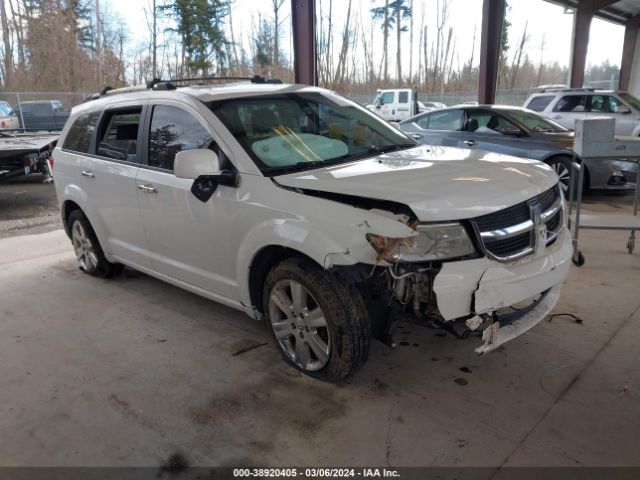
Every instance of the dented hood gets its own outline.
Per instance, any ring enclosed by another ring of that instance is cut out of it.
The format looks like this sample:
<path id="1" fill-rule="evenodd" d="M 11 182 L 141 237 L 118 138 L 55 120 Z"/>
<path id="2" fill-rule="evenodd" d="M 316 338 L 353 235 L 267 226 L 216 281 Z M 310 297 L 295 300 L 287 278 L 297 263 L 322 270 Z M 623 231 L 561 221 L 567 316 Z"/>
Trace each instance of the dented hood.
<path id="1" fill-rule="evenodd" d="M 348 163 L 278 176 L 274 179 L 283 186 L 398 202 L 409 206 L 421 221 L 455 220 L 476 217 L 511 206 L 528 199 L 550 188 L 557 183 L 558 178 L 551 168 L 541 162 L 477 150 L 425 145 Z"/>

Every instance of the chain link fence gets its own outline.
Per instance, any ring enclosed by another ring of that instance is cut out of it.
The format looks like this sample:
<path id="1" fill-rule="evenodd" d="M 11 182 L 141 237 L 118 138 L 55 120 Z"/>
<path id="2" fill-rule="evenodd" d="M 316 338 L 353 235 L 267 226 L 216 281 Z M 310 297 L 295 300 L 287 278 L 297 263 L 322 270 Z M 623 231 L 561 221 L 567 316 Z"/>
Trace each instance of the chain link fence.
<path id="1" fill-rule="evenodd" d="M 41 130 L 59 130 L 63 127 L 71 109 L 76 105 L 83 102 L 91 93 L 87 92 L 0 92 L 0 130 L 16 130 L 20 131 Z"/>

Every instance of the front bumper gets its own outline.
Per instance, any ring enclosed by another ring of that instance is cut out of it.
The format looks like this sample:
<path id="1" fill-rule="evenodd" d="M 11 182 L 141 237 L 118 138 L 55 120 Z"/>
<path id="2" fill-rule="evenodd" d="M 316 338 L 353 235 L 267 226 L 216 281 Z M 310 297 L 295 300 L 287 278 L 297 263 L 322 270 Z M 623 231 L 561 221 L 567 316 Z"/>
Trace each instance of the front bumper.
<path id="1" fill-rule="evenodd" d="M 484 258 L 456 262 L 444 263 L 434 282 L 433 289 L 436 295 L 438 309 L 444 320 L 449 321 L 474 315 L 490 315 L 502 308 L 512 306 L 545 292 L 532 309 L 526 310 L 520 317 L 501 327 L 497 322 L 489 326 L 483 333 L 484 345 L 475 351 L 484 353 L 494 349 L 531 328 L 548 315 L 555 305 L 559 297 L 562 283 L 569 269 L 572 252 L 571 238 L 566 227 L 558 236 L 555 242 L 539 254 L 525 257 L 516 262 L 503 264 Z"/>
<path id="2" fill-rule="evenodd" d="M 638 164 L 632 161 L 619 159 L 599 158 L 588 158 L 584 160 L 589 174 L 589 187 L 593 189 L 622 190 L 631 190 L 635 188 L 635 184 L 638 176 Z"/>

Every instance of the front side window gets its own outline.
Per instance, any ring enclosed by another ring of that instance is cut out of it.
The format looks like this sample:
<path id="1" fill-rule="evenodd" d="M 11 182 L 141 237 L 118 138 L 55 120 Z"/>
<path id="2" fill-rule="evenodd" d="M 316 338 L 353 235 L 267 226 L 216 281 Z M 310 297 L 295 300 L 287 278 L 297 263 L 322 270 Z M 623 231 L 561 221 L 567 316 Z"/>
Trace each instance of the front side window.
<path id="1" fill-rule="evenodd" d="M 406 135 L 355 103 L 336 95 L 317 92 L 307 92 L 249 97 L 217 101 L 209 104 L 213 112 L 224 124 L 264 173 L 273 173 L 295 169 L 304 170 L 330 164 L 342 163 L 388 151 L 416 146 Z"/>
<path id="2" fill-rule="evenodd" d="M 582 112 L 586 111 L 586 96 L 580 95 L 568 95 L 561 98 L 558 102 L 553 111 L 560 112 Z"/>
<path id="3" fill-rule="evenodd" d="M 212 137 L 196 118 L 181 108 L 173 106 L 157 105 L 153 109 L 149 135 L 148 166 L 173 171 L 175 158 L 177 152 L 193 149 L 209 148 L 213 142 Z"/>
<path id="4" fill-rule="evenodd" d="M 617 98 L 613 96 L 609 96 L 609 106 L 612 113 L 631 113 L 630 109 L 625 105 Z"/>
<path id="5" fill-rule="evenodd" d="M 426 128 L 433 130 L 455 131 L 461 129 L 463 114 L 463 110 L 459 109 L 454 110 L 448 110 L 433 112 L 429 115 L 429 121 L 427 126 L 422 128 Z"/>
<path id="6" fill-rule="evenodd" d="M 553 121 L 534 113 L 521 110 L 509 110 L 506 114 L 521 124 L 525 126 L 527 130 L 538 132 L 554 132 L 552 133 L 568 132 L 568 129 Z"/>
<path id="7" fill-rule="evenodd" d="M 96 151 L 97 155 L 104 157 L 127 162 L 137 163 L 137 144 L 138 132 L 141 115 L 141 107 L 137 107 L 132 109 L 127 109 L 105 112 L 101 126 L 99 138 Z"/>
<path id="8" fill-rule="evenodd" d="M 395 94 L 394 92 L 384 92 L 381 96 L 381 104 L 390 104 L 394 102 Z"/>
<path id="9" fill-rule="evenodd" d="M 68 150 L 80 153 L 89 153 L 90 144 L 101 112 L 96 111 L 79 116 L 74 122 L 68 132 L 63 144 L 62 148 Z"/>

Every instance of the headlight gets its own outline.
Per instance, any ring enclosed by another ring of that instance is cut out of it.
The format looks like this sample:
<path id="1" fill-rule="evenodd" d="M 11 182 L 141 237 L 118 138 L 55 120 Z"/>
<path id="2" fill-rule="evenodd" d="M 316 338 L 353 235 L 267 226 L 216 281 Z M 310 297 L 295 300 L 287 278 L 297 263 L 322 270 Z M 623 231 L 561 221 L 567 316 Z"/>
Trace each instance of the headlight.
<path id="1" fill-rule="evenodd" d="M 446 224 L 426 224 L 417 226 L 418 235 L 405 238 L 392 238 L 371 234 L 367 234 L 366 238 L 382 260 L 392 263 L 400 261 L 413 262 L 445 259 L 465 256 L 475 253 L 475 249 L 464 227 L 458 223 L 448 223 Z"/>

